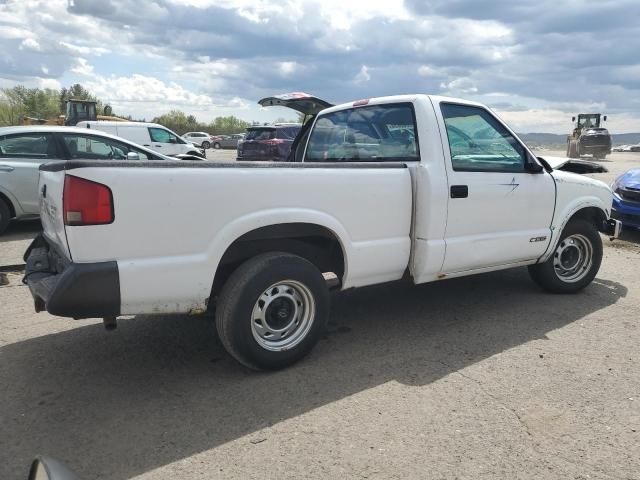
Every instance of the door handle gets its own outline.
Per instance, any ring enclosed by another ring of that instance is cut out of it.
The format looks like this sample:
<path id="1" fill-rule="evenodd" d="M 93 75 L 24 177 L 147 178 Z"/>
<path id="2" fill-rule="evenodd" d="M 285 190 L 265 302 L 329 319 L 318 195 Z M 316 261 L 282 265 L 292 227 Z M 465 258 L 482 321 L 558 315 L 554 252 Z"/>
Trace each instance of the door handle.
<path id="1" fill-rule="evenodd" d="M 149 144 L 143 144 L 143 146 L 148 147 L 151 145 Z"/>
<path id="2" fill-rule="evenodd" d="M 468 196 L 468 186 L 466 185 L 452 185 L 450 188 L 450 194 L 451 198 L 467 198 Z"/>
<path id="3" fill-rule="evenodd" d="M 12 172 L 14 169 L 15 168 L 8 165 L 0 165 L 0 172 Z"/>

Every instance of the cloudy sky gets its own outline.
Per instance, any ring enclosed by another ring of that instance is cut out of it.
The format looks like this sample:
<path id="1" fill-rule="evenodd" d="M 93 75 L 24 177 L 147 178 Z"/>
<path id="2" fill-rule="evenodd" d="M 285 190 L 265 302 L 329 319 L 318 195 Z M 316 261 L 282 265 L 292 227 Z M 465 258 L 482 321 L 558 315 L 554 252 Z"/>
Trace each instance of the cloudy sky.
<path id="1" fill-rule="evenodd" d="M 287 112 L 259 108 L 255 102 L 263 96 L 292 91 L 306 91 L 336 103 L 366 97 L 405 93 L 430 93 L 474 99 L 490 105 L 518 131 L 567 133 L 571 115 L 580 111 L 603 111 L 610 115 L 609 128 L 617 133 L 640 131 L 640 4 L 639 0 L 429 0 L 98 0 L 0 0 L 0 87 L 18 84 L 57 88 L 79 82 L 112 105 L 117 112 L 149 118 L 177 107 L 203 120 L 232 113 L 247 120 L 270 120 Z"/>

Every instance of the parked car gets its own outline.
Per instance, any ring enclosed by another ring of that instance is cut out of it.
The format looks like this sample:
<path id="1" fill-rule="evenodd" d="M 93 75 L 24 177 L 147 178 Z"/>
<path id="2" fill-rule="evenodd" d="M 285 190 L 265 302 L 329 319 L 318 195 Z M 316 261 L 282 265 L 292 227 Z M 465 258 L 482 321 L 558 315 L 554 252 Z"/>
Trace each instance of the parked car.
<path id="1" fill-rule="evenodd" d="M 68 160 L 166 160 L 170 158 L 133 143 L 96 130 L 88 130 L 84 128 L 45 126 L 0 127 L 0 234 L 4 231 L 11 220 L 24 220 L 38 217 L 39 213 L 38 177 L 40 164 Z"/>
<path id="2" fill-rule="evenodd" d="M 286 124 L 284 125 L 254 126 L 247 128 L 243 141 L 238 144 L 238 160 L 249 161 L 287 161 L 294 140 L 301 129 L 301 125 L 297 124 L 294 125 Z"/>
<path id="3" fill-rule="evenodd" d="M 185 141 L 192 144 L 205 150 L 210 148 L 218 137 L 215 137 L 205 132 L 186 132 L 182 137 Z"/>
<path id="4" fill-rule="evenodd" d="M 213 143 L 213 148 L 219 149 L 222 148 L 232 148 L 234 149 L 238 147 L 239 143 L 244 140 L 245 134 L 234 134 L 230 135 L 224 135 L 218 136 L 216 140 Z"/>
<path id="5" fill-rule="evenodd" d="M 640 228 L 640 168 L 635 168 L 626 172 L 615 180 L 611 188 L 614 192 L 612 217 L 621 221 L 622 225 L 635 228 Z"/>
<path id="6" fill-rule="evenodd" d="M 257 369 L 277 369 L 293 364 L 309 352 L 322 335 L 329 317 L 329 288 L 346 289 L 397 280 L 406 276 L 417 284 L 526 265 L 535 284 L 553 293 L 575 293 L 589 285 L 598 272 L 603 254 L 600 232 L 616 238 L 621 224 L 609 217 L 613 194 L 608 185 L 593 178 L 553 169 L 545 159 L 537 157 L 489 108 L 475 102 L 417 94 L 359 100 L 323 110 L 316 114 L 300 163 L 254 163 L 146 164 L 135 169 L 133 162 L 72 163 L 42 166 L 40 180 L 44 232 L 26 250 L 26 278 L 37 309 L 72 318 L 102 317 L 109 328 L 116 326 L 116 316 L 150 313 L 201 313 L 215 306 L 217 331 L 225 349 L 243 365 Z M 183 214 L 192 211 L 194 203 L 225 206 L 211 210 L 206 217 Z"/>
<path id="7" fill-rule="evenodd" d="M 205 157 L 204 151 L 191 143 L 184 140 L 172 131 L 159 124 L 140 122 L 122 122 L 100 121 L 84 121 L 78 123 L 76 127 L 91 129 L 105 132 L 128 140 L 168 156 L 176 156 L 182 154 L 199 156 L 203 158 Z"/>

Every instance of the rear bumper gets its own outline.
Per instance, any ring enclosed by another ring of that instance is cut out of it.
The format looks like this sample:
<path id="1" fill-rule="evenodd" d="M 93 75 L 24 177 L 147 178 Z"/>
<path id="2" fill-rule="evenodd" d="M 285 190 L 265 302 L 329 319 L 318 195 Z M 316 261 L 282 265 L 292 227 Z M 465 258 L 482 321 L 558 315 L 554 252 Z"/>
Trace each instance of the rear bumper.
<path id="1" fill-rule="evenodd" d="M 72 263 L 58 255 L 41 233 L 31 244 L 25 253 L 26 269 L 23 282 L 28 285 L 34 300 L 36 311 L 46 310 L 53 315 L 75 318 L 100 318 L 118 316 L 120 312 L 120 288 L 117 262 L 81 263 Z"/>

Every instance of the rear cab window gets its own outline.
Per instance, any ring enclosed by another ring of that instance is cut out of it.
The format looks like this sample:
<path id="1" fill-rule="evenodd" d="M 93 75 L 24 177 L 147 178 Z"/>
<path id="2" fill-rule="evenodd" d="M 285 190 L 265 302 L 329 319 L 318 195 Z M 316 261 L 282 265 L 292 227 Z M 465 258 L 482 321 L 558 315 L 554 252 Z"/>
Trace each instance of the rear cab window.
<path id="1" fill-rule="evenodd" d="M 415 115 L 413 105 L 408 103 L 399 103 L 363 106 L 333 112 L 319 116 L 310 135 L 306 151 L 305 162 L 391 162 L 420 161 Z"/>

